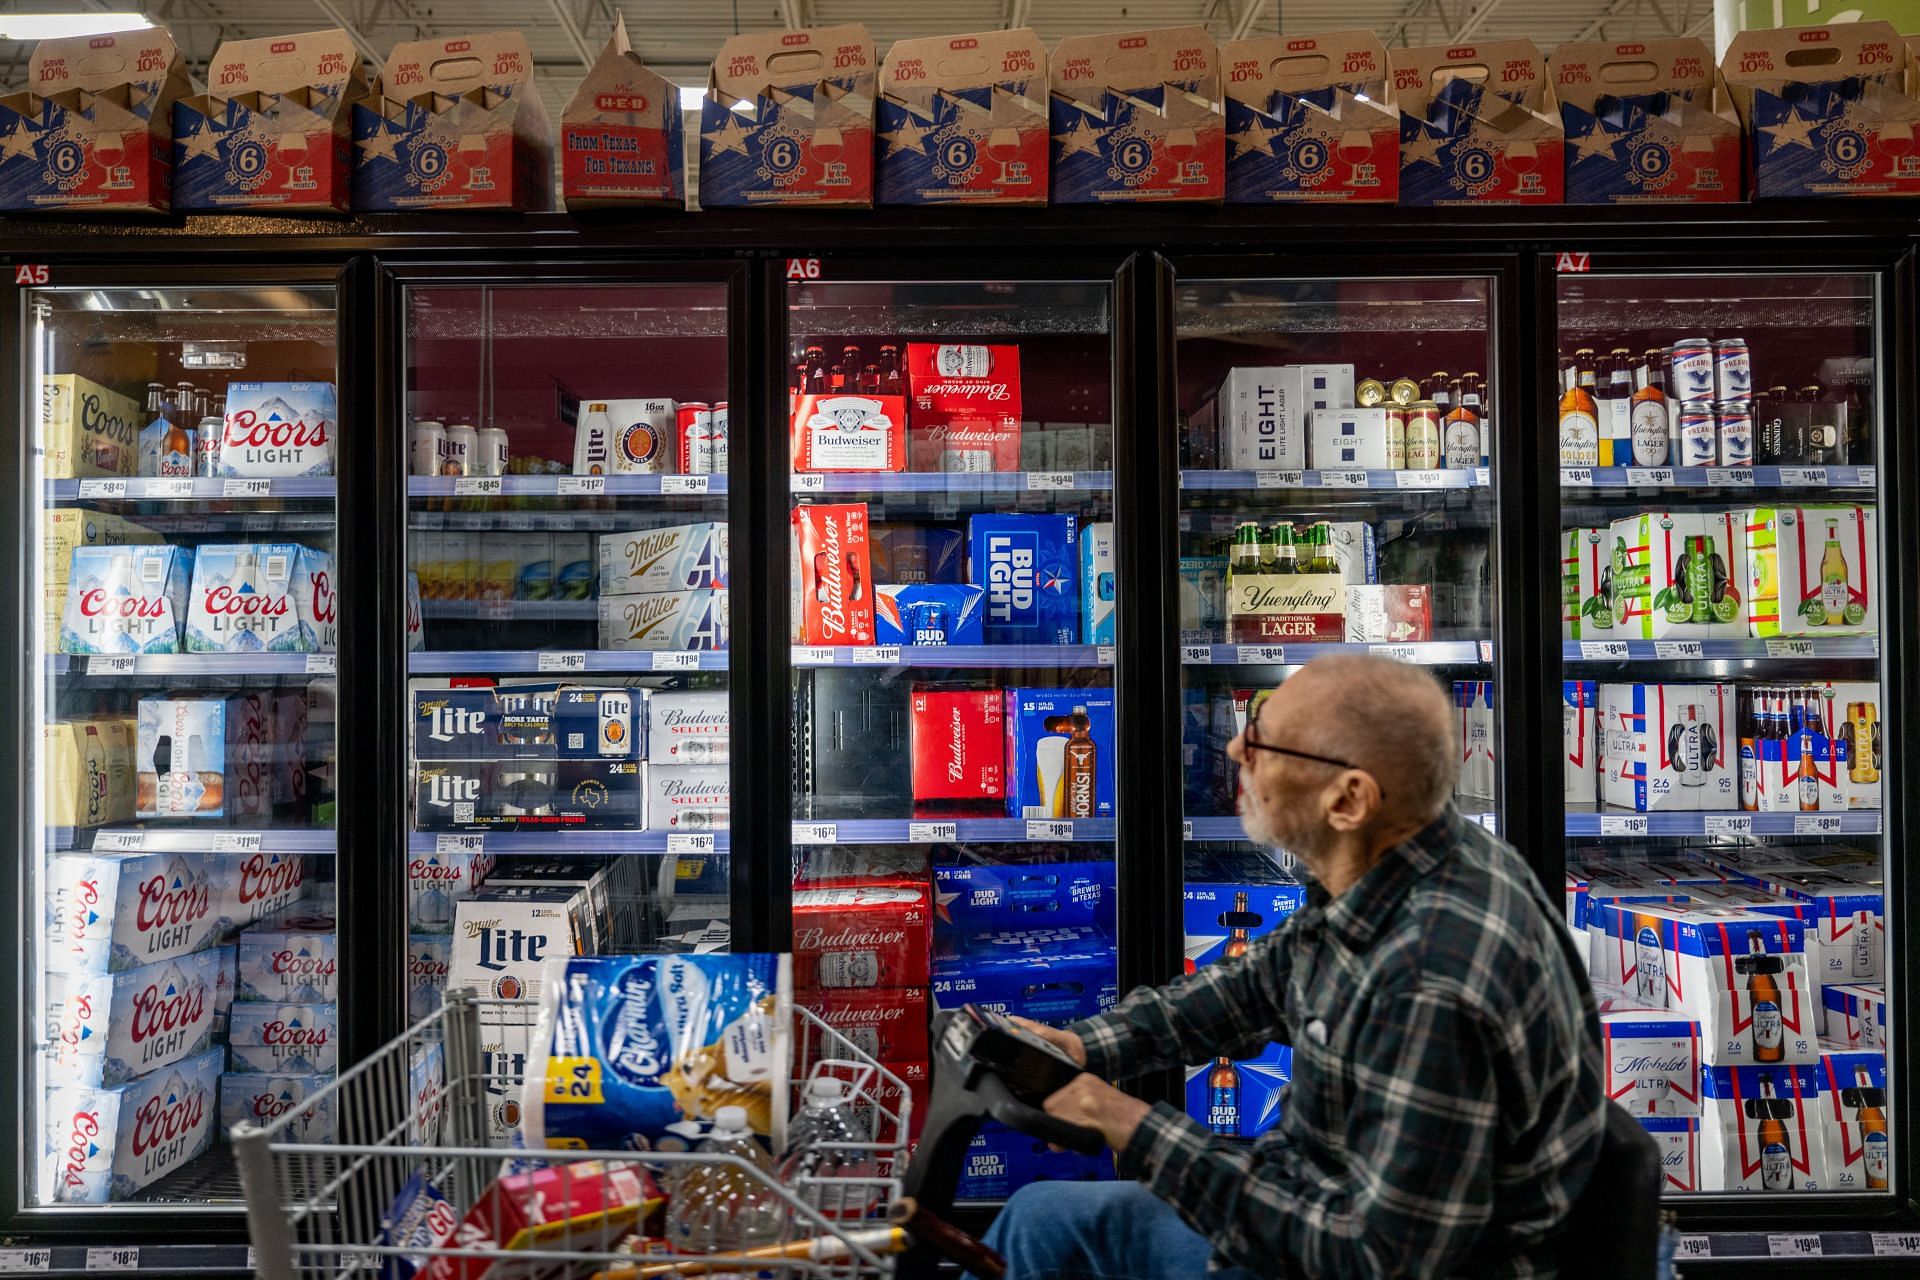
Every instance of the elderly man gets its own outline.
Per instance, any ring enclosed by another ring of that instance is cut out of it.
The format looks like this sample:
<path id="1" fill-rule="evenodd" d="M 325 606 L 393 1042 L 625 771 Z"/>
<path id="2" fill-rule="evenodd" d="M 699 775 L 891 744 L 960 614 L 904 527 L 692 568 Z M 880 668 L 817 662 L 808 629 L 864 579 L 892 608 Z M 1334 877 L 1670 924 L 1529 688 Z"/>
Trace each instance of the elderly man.
<path id="1" fill-rule="evenodd" d="M 1008 1280 L 1202 1277 L 1211 1265 L 1261 1277 L 1547 1277 L 1555 1274 L 1554 1241 L 1598 1154 L 1605 1119 L 1594 1002 L 1580 963 L 1552 905 L 1519 855 L 1452 808 L 1458 742 L 1447 697 L 1423 669 L 1370 657 L 1330 657 L 1309 663 L 1266 698 L 1228 752 L 1239 767 L 1242 818 L 1250 841 L 1291 850 L 1311 877 L 1306 906 L 1244 954 L 1157 989 L 1138 988 L 1110 1012 L 1062 1030 L 1028 1024 L 1088 1068 L 1045 1102 L 1048 1113 L 1103 1132 L 1128 1183 L 1030 1185 L 1012 1198 L 987 1240 L 1009 1259 Z M 1175 1108 L 1135 1100 L 1103 1079 L 1256 1052 L 1270 1040 L 1293 1045 L 1293 1077 L 1278 1125 L 1249 1146 L 1214 1137 Z"/>

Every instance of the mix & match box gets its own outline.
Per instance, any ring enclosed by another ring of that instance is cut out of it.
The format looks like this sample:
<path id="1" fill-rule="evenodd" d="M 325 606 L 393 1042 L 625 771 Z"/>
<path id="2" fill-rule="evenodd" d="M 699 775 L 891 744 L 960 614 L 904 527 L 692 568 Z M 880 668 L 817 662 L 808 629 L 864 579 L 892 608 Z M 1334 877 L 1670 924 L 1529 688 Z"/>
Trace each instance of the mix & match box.
<path id="1" fill-rule="evenodd" d="M 1564 197 L 1563 125 L 1545 60 L 1530 39 L 1471 45 L 1393 50 L 1390 59 L 1400 111 L 1400 205 L 1421 207 L 1467 203 L 1560 204 Z"/>
<path id="2" fill-rule="evenodd" d="M 1742 195 L 1742 130 L 1727 89 L 1705 43 L 1695 38 L 1617 43 L 1563 43 L 1548 58 L 1565 128 L 1566 200 L 1571 204 L 1685 203 L 1738 201 Z"/>
<path id="3" fill-rule="evenodd" d="M 1044 205 L 1048 202 L 1048 60 L 1046 50 L 1032 28 L 894 41 L 881 65 L 877 120 L 881 150 L 877 163 L 878 203 L 889 205 L 971 204 Z"/>
<path id="4" fill-rule="evenodd" d="M 704 207 L 736 207 L 769 204 L 868 207 L 874 196 L 874 126 L 878 61 L 873 40 L 864 26 L 856 23 L 830 27 L 736 35 L 724 42 L 714 62 L 701 108 L 699 159 L 699 199 Z"/>
<path id="5" fill-rule="evenodd" d="M 1369 30 L 1351 30 L 1304 36 L 1267 36 L 1229 42 L 1220 51 L 1225 68 L 1226 202 L 1253 204 L 1302 201 L 1394 203 L 1399 193 L 1399 116 L 1391 93 L 1388 53 L 1377 35 Z"/>
<path id="6" fill-rule="evenodd" d="M 1174 200 L 1221 201 L 1225 186 L 1225 132 L 1217 46 L 1205 27 L 1176 28 L 1069 37 L 1057 44 L 1051 61 L 1050 124 L 1053 204 L 1088 204 Z"/>

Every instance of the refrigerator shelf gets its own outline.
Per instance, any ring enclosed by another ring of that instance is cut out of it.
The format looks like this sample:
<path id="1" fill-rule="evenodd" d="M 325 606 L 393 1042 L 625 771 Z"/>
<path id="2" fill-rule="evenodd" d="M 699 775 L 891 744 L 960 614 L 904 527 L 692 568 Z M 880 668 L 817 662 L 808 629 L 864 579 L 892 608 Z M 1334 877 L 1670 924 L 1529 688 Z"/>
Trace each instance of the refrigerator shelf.
<path id="1" fill-rule="evenodd" d="M 508 622 L 539 620 L 591 621 L 597 617 L 598 601 L 587 600 L 506 601 L 491 602 L 469 601 L 447 601 L 423 602 L 423 615 L 427 618 Z"/>
<path id="2" fill-rule="evenodd" d="M 625 474 L 590 477 L 566 475 L 513 475 L 493 477 L 408 476 L 408 497 L 571 497 L 636 495 L 641 496 L 725 496 L 728 492 L 728 475 L 724 474 Z"/>
<path id="3" fill-rule="evenodd" d="M 1593 488 L 1677 489 L 1694 488 L 1731 489 L 1766 488 L 1813 489 L 1871 489 L 1877 486 L 1877 466 L 1838 465 L 1819 467 L 1766 466 L 1743 468 L 1678 467 L 1674 468 L 1629 468 L 1621 467 L 1561 468 L 1561 486 L 1568 489 Z"/>
<path id="4" fill-rule="evenodd" d="M 1180 474 L 1181 488 L 1189 490 L 1286 490 L 1313 489 L 1434 490 L 1485 487 L 1490 486 L 1490 468 L 1484 467 L 1452 469 L 1411 470 L 1315 469 L 1294 471 L 1272 470 L 1183 470 Z"/>
<path id="5" fill-rule="evenodd" d="M 1266 666 L 1297 665 L 1319 658 L 1343 654 L 1376 655 L 1418 665 L 1444 665 L 1492 662 L 1492 641 L 1439 641 L 1395 644 L 1383 643 L 1316 642 L 1289 645 L 1267 644 L 1182 644 L 1181 651 L 1182 666 Z"/>
<path id="6" fill-rule="evenodd" d="M 971 844 L 1045 842 L 1112 842 L 1115 837 L 1115 819 L 1078 819 L 938 818 L 934 819 L 866 819 L 831 821 L 794 820 L 792 830 L 793 845 L 904 844 L 958 843 Z"/>
<path id="7" fill-rule="evenodd" d="M 45 481 L 45 500 L 51 504 L 88 500 L 164 501 L 330 499 L 336 496 L 337 482 L 335 476 L 298 476 L 269 478 L 215 477 L 180 478 L 130 477 L 108 477 L 85 479 L 53 479 Z"/>
<path id="8" fill-rule="evenodd" d="M 1562 658 L 1566 662 L 1644 660 L 1670 661 L 1776 659 L 1809 660 L 1834 659 L 1872 659 L 1881 656 L 1878 635 L 1853 635 L 1832 637 L 1789 637 L 1697 640 L 1624 640 L 1562 641 Z"/>
<path id="9" fill-rule="evenodd" d="M 1882 831 L 1882 813 L 1876 810 L 1826 812 L 1660 811 L 1641 813 L 1617 809 L 1606 811 L 1570 808 L 1566 815 L 1566 834 L 1579 837 L 1768 836 L 1799 835 L 1831 836 L 1876 835 Z"/>
<path id="10" fill-rule="evenodd" d="M 56 827 L 46 829 L 49 843 L 54 850 L 91 849 L 96 852 L 243 852 L 255 850 L 292 853 L 332 854 L 336 848 L 336 833 L 328 827 L 241 829 L 209 825 L 202 827 L 143 828 L 139 827 L 86 828 Z"/>
<path id="11" fill-rule="evenodd" d="M 48 655 L 47 674 L 60 677 L 135 677 L 148 676 L 178 678 L 225 676 L 269 676 L 302 675 L 332 677 L 337 673 L 337 655 L 330 653 L 182 653 L 127 655 Z"/>
<path id="12" fill-rule="evenodd" d="M 1190 817 L 1183 821 L 1183 839 L 1195 842 L 1248 841 L 1239 816 Z M 1462 815 L 1466 820 L 1497 834 L 1498 828 L 1497 814 L 1463 811 Z"/>
<path id="13" fill-rule="evenodd" d="M 442 852 L 442 844 L 469 852 L 485 851 L 495 854 L 541 854 L 564 855 L 727 853 L 731 843 L 728 831 L 683 834 L 654 830 L 555 830 L 551 831 L 481 831 L 450 833 L 413 831 L 409 836 L 409 853 L 422 854 Z"/>
<path id="14" fill-rule="evenodd" d="M 790 488 L 794 494 L 825 493 L 933 493 L 1096 492 L 1112 490 L 1112 471 L 1022 471 L 985 473 L 895 472 L 793 473 Z"/>
<path id="15" fill-rule="evenodd" d="M 409 655 L 408 666 L 410 674 L 463 674 L 479 672 L 528 673 L 563 675 L 585 672 L 634 673 L 681 671 L 727 671 L 729 654 L 724 650 L 656 652 L 607 650 L 538 651 L 526 650 L 445 650 L 441 651 L 417 651 Z"/>
<path id="16" fill-rule="evenodd" d="M 946 645 L 920 646 L 816 646 L 794 645 L 791 650 L 794 667 L 856 666 L 974 668 L 1056 668 L 1111 667 L 1116 659 L 1113 645 Z"/>

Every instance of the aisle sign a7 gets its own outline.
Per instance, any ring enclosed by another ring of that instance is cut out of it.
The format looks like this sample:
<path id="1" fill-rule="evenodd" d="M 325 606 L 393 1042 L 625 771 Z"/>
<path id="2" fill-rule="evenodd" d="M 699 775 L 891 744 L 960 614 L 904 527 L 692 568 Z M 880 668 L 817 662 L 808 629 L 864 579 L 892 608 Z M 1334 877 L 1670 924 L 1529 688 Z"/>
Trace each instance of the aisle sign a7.
<path id="1" fill-rule="evenodd" d="M 1556 268 L 1557 273 L 1587 273 L 1591 271 L 1591 254 L 1586 252 L 1562 252 L 1557 255 Z"/>

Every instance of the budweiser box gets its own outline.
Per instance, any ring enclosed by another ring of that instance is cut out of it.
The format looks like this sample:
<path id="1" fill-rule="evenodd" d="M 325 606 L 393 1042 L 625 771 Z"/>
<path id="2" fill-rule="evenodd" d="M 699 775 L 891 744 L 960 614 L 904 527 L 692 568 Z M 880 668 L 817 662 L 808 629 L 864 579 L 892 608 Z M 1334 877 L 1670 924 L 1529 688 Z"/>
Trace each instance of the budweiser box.
<path id="1" fill-rule="evenodd" d="M 1292 1046 L 1269 1044 L 1257 1057 L 1231 1061 L 1224 1065 L 1215 1060 L 1185 1069 L 1184 1101 L 1187 1114 L 1215 1135 L 1249 1140 L 1267 1131 L 1279 1120 L 1292 1071 Z"/>
<path id="2" fill-rule="evenodd" d="M 795 1003 L 804 1006 L 867 1055 L 882 1063 L 925 1063 L 929 1061 L 928 993 L 923 983 L 911 988 L 857 987 L 798 988 L 795 993 Z M 814 1057 L 840 1057 L 811 1038 L 809 1045 L 822 1050 Z M 802 1074 L 812 1064 L 800 1063 Z"/>
<path id="3" fill-rule="evenodd" d="M 145 417 L 141 404 L 76 374 L 43 375 L 41 382 L 40 448 L 46 478 L 74 478 L 135 475 L 138 463 L 138 434 Z M 0 161 L 0 175 L 4 175 L 4 163 Z"/>
<path id="4" fill-rule="evenodd" d="M 135 723 L 132 717 L 111 716 L 50 721 L 43 726 L 41 763 L 44 779 L 45 823 L 57 827 L 87 828 L 133 819 L 135 808 Z"/>
<path id="5" fill-rule="evenodd" d="M 728 594 L 725 590 L 692 590 L 602 597 L 598 609 L 600 648 L 617 650 L 719 650 L 727 648 L 729 619 Z"/>
<path id="6" fill-rule="evenodd" d="M 1018 346 L 912 343 L 906 345 L 906 373 L 910 402 L 909 451 L 912 470 L 968 474 L 1020 471 L 1022 400 Z"/>
<path id="7" fill-rule="evenodd" d="M 646 700 L 646 732 L 644 758 L 657 765 L 725 765 L 730 757 L 730 697 L 725 690 L 662 690 L 649 693 Z"/>
<path id="8" fill-rule="evenodd" d="M 575 1162 L 556 1163 L 530 1172 L 503 1175 L 482 1192 L 441 1245 L 445 1250 L 560 1251 L 610 1251 L 619 1238 L 632 1232 L 664 1204 L 666 1198 L 647 1171 L 635 1162 Z M 418 1273 L 423 1280 L 499 1280 L 505 1268 L 498 1265 L 498 1258 L 478 1254 L 434 1256 Z M 510 1274 L 530 1274 L 514 1265 Z"/>
<path id="9" fill-rule="evenodd" d="M 1754 636 L 1872 634 L 1879 630 L 1878 520 L 1873 506 L 1824 505 L 1755 509 L 1731 514 L 1737 526 L 1744 519 L 1742 546 L 1746 556 L 1750 630 Z"/>
<path id="10" fill-rule="evenodd" d="M 979 586 L 924 583 L 908 585 L 881 585 L 875 588 L 875 640 L 878 645 L 978 645 L 984 642 L 983 622 L 985 591 Z"/>
<path id="11" fill-rule="evenodd" d="M 78 1086 L 64 1080 L 46 1092 L 45 1129 L 40 1189 L 45 1202 L 102 1204 L 126 1199 L 211 1147 L 218 1115 L 216 1089 L 225 1053 L 218 1047 L 124 1085 L 108 1088 Z"/>
<path id="12" fill-rule="evenodd" d="M 1600 1014 L 1607 1094 L 1637 1118 L 1651 1116 L 1697 1116 L 1700 1112 L 1702 1050 L 1700 1022 L 1659 1009 L 1636 1009 L 1622 1001 L 1611 1005 Z"/>
<path id="13" fill-rule="evenodd" d="M 728 765 L 683 765 L 650 763 L 644 769 L 644 813 L 640 825 L 643 829 L 683 832 L 725 830 L 729 824 L 731 797 L 731 773 Z"/>
<path id="14" fill-rule="evenodd" d="M 946 801 L 998 801 L 1008 794 L 1003 694 L 998 690 L 915 688 L 911 692 L 908 723 L 912 778 L 912 800 L 916 803 Z"/>
<path id="15" fill-rule="evenodd" d="M 1379 642 L 1400 643 L 1432 640 L 1431 590 L 1423 584 L 1350 584 L 1345 587 L 1344 637 L 1347 642 Z"/>
<path id="16" fill-rule="evenodd" d="M 927 851 L 912 847 L 842 846 L 804 846 L 796 852 L 799 860 L 794 883 L 799 887 L 816 887 L 842 881 L 858 881 L 870 884 L 926 884 L 931 873 Z"/>
<path id="17" fill-rule="evenodd" d="M 293 1113 L 292 1125 L 279 1131 L 278 1140 L 306 1144 L 332 1142 L 336 1132 L 334 1097 L 314 1097 L 334 1082 L 332 1073 L 275 1072 L 271 1073 L 226 1073 L 219 1078 L 220 1138 L 225 1142 L 232 1128 L 244 1121 L 262 1129 Z"/>
<path id="18" fill-rule="evenodd" d="M 1840 1191 L 1885 1190 L 1890 1184 L 1892 1144 L 1887 1117 L 1887 1076 L 1885 1052 L 1851 1052 L 1823 1047 L 1819 1068 L 1820 1112 L 1825 1126 L 1827 1169 L 1830 1187 Z"/>
<path id="19" fill-rule="evenodd" d="M 333 1003 L 338 969 L 336 921 L 332 904 L 302 902 L 264 918 L 239 934 L 235 993 L 238 1000 L 290 1003 Z"/>
<path id="20" fill-rule="evenodd" d="M 794 595 L 792 614 L 797 641 L 812 645 L 833 644 L 873 645 L 875 629 L 867 504 L 798 504 L 797 505 L 792 511 L 793 549 L 797 562 L 792 578 Z"/>
<path id="21" fill-rule="evenodd" d="M 924 987 L 928 981 L 933 912 L 931 888 L 923 881 L 912 884 L 873 885 L 857 883 L 801 888 L 793 891 L 794 983 L 799 988 L 875 988 Z"/>
<path id="22" fill-rule="evenodd" d="M 1920 191 L 1920 156 L 1912 152 L 1913 134 L 1920 125 L 1920 105 L 1911 94 L 1907 48 L 1892 23 L 1863 21 L 1837 25 L 1739 32 L 1727 46 L 1720 65 L 1746 133 L 1752 193 L 1755 198 L 1850 195 L 1909 195 Z"/>
<path id="23" fill-rule="evenodd" d="M 533 58 L 524 36 L 515 30 L 476 35 L 397 43 L 369 96 L 353 106 L 354 208 L 360 211 L 435 209 L 543 211 L 551 206 L 552 137 L 534 78 Z"/>
<path id="24" fill-rule="evenodd" d="M 1305 201 L 1394 203 L 1399 191 L 1399 116 L 1390 90 L 1387 50 L 1371 30 L 1351 30 L 1308 36 L 1272 36 L 1232 41 L 1221 49 L 1226 85 L 1225 116 L 1227 139 L 1226 202 L 1252 204 Z"/>
<path id="25" fill-rule="evenodd" d="M 985 635 L 988 644 L 1078 644 L 1081 632 L 1079 582 L 1079 522 L 1073 515 L 973 514 L 968 520 L 969 582 L 986 590 Z"/>
<path id="26" fill-rule="evenodd" d="M 1599 733 L 1598 686 L 1595 681 L 1562 681 L 1563 713 L 1563 791 L 1565 803 L 1569 805 L 1591 805 L 1596 803 L 1600 763 L 1598 759 Z"/>
<path id="27" fill-rule="evenodd" d="M 1826 1036 L 1851 1051 L 1885 1051 L 1888 1046 L 1888 1021 L 1890 1016 L 1884 984 L 1836 984 L 1825 986 L 1821 992 L 1826 1012 Z"/>
<path id="28" fill-rule="evenodd" d="M 233 1071 L 275 1074 L 309 1074 L 334 1072 L 338 1063 L 338 1009 L 336 1005 L 240 1001 L 230 1009 L 228 1036 Z"/>
<path id="29" fill-rule="evenodd" d="M 1748 633 L 1748 611 L 1741 594 L 1749 579 L 1748 543 L 1742 513 L 1655 511 L 1614 520 L 1610 527 L 1612 628 L 1608 639 L 1743 639 Z"/>
<path id="30" fill-rule="evenodd" d="M 1111 818 L 1115 812 L 1115 702 L 1111 688 L 1047 689 L 1016 688 L 1005 691 L 1006 757 L 1010 773 L 1006 799 L 1008 816 L 1030 819 Z"/>
<path id="31" fill-rule="evenodd" d="M 173 210 L 207 212 L 229 211 L 346 212 L 350 207 L 352 163 L 350 109 L 367 91 L 360 55 L 347 31 L 336 29 L 221 43 L 209 63 L 209 93 L 179 99 L 172 105 Z"/>
<path id="32" fill-rule="evenodd" d="M 601 597 L 725 588 L 728 575 L 728 545 L 727 522 L 707 522 L 600 535 L 598 539 L 598 571 Z"/>
<path id="33" fill-rule="evenodd" d="M 72 854 L 49 859 L 45 922 L 47 970 L 53 973 L 90 975 L 131 969 L 199 951 L 217 941 L 219 919 L 205 854 L 183 853 Z"/>
<path id="34" fill-rule="evenodd" d="M 1230 572 L 1227 589 L 1228 637 L 1234 643 L 1337 642 L 1345 639 L 1346 583 L 1340 574 L 1286 574 Z"/>
<path id="35" fill-rule="evenodd" d="M 1609 528 L 1584 527 L 1563 530 L 1561 535 L 1562 639 L 1598 639 L 1611 637 L 1614 622 L 1612 584 L 1614 569 Z"/>
<path id="36" fill-rule="evenodd" d="M 170 209 L 172 104 L 193 89 L 189 73 L 168 31 L 158 26 L 136 31 L 44 40 L 37 44 L 26 68 L 27 91 L 0 98 L 0 131 L 14 141 L 0 157 L 0 208 L 19 211 L 79 209 L 112 212 L 166 212 Z"/>
<path id="37" fill-rule="evenodd" d="M 1300 882 L 1266 883 L 1187 879 L 1183 889 L 1184 971 L 1193 973 L 1198 967 L 1243 954 L 1252 940 L 1272 932 L 1305 903 L 1307 889 Z"/>
<path id="38" fill-rule="evenodd" d="M 1070 37 L 1059 42 L 1051 61 L 1050 125 L 1053 204 L 1082 204 L 1176 200 L 1221 201 L 1225 186 L 1225 134 L 1217 48 L 1208 30 L 1199 26 Z"/>
<path id="39" fill-rule="evenodd" d="M 1737 202 L 1742 196 L 1742 131 L 1727 88 L 1705 43 L 1695 38 L 1617 43 L 1563 43 L 1548 58 L 1566 135 L 1565 188 L 1569 204 Z"/>
<path id="40" fill-rule="evenodd" d="M 1655 1141 L 1663 1173 L 1662 1191 L 1696 1192 L 1701 1189 L 1699 1177 L 1699 1137 L 1701 1122 L 1697 1117 L 1643 1116 L 1636 1119 Z"/>
<path id="41" fill-rule="evenodd" d="M 562 113 L 560 131 L 562 196 L 569 211 L 657 204 L 678 208 L 685 207 L 684 136 L 678 87 L 647 68 L 630 46 L 623 15 L 616 15 L 614 30 Z"/>
<path id="42" fill-rule="evenodd" d="M 451 931 L 457 904 L 477 892 L 493 868 L 496 860 L 475 840 L 476 848 L 425 851 L 412 855 L 408 867 L 409 927 L 415 933 L 446 933 Z"/>
<path id="43" fill-rule="evenodd" d="M 227 477 L 321 476 L 334 474 L 335 450 L 333 439 L 338 427 L 335 384 L 324 382 L 235 382 L 228 384 L 226 410 L 216 474 Z"/>
<path id="44" fill-rule="evenodd" d="M 1114 927 L 1115 875 L 1112 863 L 1075 862 L 1028 866 L 972 864 L 934 867 L 936 917 L 940 924 L 965 932 L 1064 925 Z"/>
<path id="45" fill-rule="evenodd" d="M 970 1002 L 1006 1014 L 1062 1026 L 1110 1009 L 1117 1000 L 1115 947 L 1106 935 L 1091 927 L 1067 926 L 967 933 L 943 932 L 935 939 L 932 992 L 936 1006 L 950 1011 Z"/>
<path id="46" fill-rule="evenodd" d="M 1737 808 L 1737 731 L 1734 688 L 1723 684 L 1602 684 L 1599 689 L 1603 803 L 1646 812 L 1658 810 L 1731 810 Z"/>
<path id="47" fill-rule="evenodd" d="M 202 545 L 195 556 L 184 640 L 188 652 L 301 652 L 310 650 L 309 635 L 301 625 L 295 596 L 305 595 L 311 607 L 313 588 L 309 574 L 300 583 L 304 547 L 289 543 Z"/>
<path id="48" fill-rule="evenodd" d="M 826 395 L 801 395 L 794 401 L 790 426 L 793 469 L 798 472 L 897 472 L 907 469 L 907 399 L 900 396 L 838 393 Z"/>
<path id="49" fill-rule="evenodd" d="M 874 199 L 874 123 L 878 60 L 868 29 L 857 23 L 832 27 L 736 35 L 724 42 L 714 62 L 701 109 L 699 160 L 699 200 L 704 207 L 737 207 L 768 204 L 869 207 Z"/>
<path id="50" fill-rule="evenodd" d="M 582 954 L 575 920 L 586 907 L 586 895 L 575 886 L 544 889 L 519 887 L 483 890 L 457 904 L 448 982 L 452 988 L 469 987 L 483 997 L 513 1000 L 538 1000 L 542 990 L 541 974 L 547 958 Z"/>
<path id="51" fill-rule="evenodd" d="M 193 552 L 183 546 L 76 547 L 71 555 L 60 637 L 62 653 L 179 653 L 180 631 L 187 609 Z"/>
<path id="52" fill-rule="evenodd" d="M 100 1088 L 121 1084 L 202 1052 L 209 1044 L 213 1026 L 220 955 L 215 948 L 111 974 L 49 974 L 48 1035 L 53 1075 L 64 1083 Z"/>
<path id="53" fill-rule="evenodd" d="M 1818 1070 L 1813 1065 L 1713 1066 L 1702 1070 L 1703 1111 L 1699 1147 L 1701 1191 L 1818 1191 L 1828 1189 Z"/>
<path id="54" fill-rule="evenodd" d="M 1036 32 L 1026 28 L 895 41 L 881 65 L 877 120 L 881 151 L 877 164 L 878 202 L 887 205 L 973 204 L 1044 205 L 1048 202 L 1048 56 Z"/>
<path id="55" fill-rule="evenodd" d="M 1229 468 L 1260 470 L 1303 470 L 1307 465 L 1307 415 L 1317 410 L 1350 408 L 1354 398 L 1354 374 L 1352 365 L 1290 365 L 1286 366 L 1234 368 L 1223 382 L 1218 393 L 1223 460 Z"/>
<path id="56" fill-rule="evenodd" d="M 1400 111 L 1400 204 L 1407 206 L 1496 203 L 1511 204 L 1561 204 L 1564 196 L 1563 131 L 1558 104 L 1545 60 L 1530 39 L 1472 45 L 1393 50 L 1390 59 Z"/>
<path id="57" fill-rule="evenodd" d="M 407 954 L 408 976 L 407 1017 L 415 1021 L 430 1016 L 439 1008 L 447 985 L 451 963 L 451 937 L 446 934 L 410 934 Z"/>
<path id="58" fill-rule="evenodd" d="M 140 699 L 137 708 L 136 749 L 136 816 L 142 818 L 216 818 L 224 815 L 228 806 L 226 769 L 228 701 L 220 699 Z"/>

